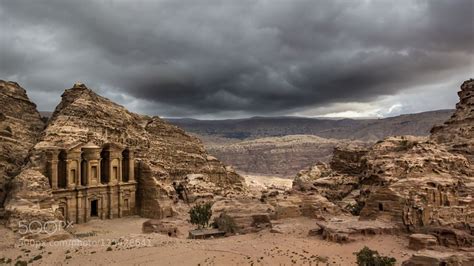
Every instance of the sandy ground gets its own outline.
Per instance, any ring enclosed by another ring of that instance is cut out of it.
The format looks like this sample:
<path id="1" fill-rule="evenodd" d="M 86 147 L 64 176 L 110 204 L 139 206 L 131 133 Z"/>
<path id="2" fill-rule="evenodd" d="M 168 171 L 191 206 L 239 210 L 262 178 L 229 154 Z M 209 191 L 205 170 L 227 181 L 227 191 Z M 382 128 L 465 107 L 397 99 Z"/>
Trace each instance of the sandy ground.
<path id="1" fill-rule="evenodd" d="M 341 244 L 333 243 L 322 240 L 318 237 L 308 236 L 308 230 L 314 226 L 314 220 L 303 218 L 288 219 L 275 221 L 275 227 L 282 233 L 273 233 L 268 230 L 257 233 L 204 240 L 191 240 L 186 238 L 190 226 L 184 221 L 178 221 L 180 233 L 177 239 L 159 234 L 141 234 L 141 225 L 146 219 L 138 217 L 130 217 L 112 220 L 95 220 L 88 223 L 74 226 L 74 232 L 80 241 L 74 244 L 69 242 L 51 242 L 40 246 L 28 245 L 20 245 L 19 241 L 14 239 L 12 234 L 4 228 L 0 228 L 0 234 L 3 238 L 0 244 L 0 259 L 10 260 L 14 263 L 19 260 L 32 261 L 32 265 L 61 265 L 65 264 L 76 265 L 355 265 L 355 256 L 352 254 L 365 246 L 378 250 L 381 254 L 396 257 L 398 264 L 410 257 L 413 251 L 408 250 L 406 246 L 408 242 L 404 237 L 385 235 L 366 237 L 359 241 L 347 244 Z M 89 244 L 89 246 L 79 246 L 78 243 Z"/>

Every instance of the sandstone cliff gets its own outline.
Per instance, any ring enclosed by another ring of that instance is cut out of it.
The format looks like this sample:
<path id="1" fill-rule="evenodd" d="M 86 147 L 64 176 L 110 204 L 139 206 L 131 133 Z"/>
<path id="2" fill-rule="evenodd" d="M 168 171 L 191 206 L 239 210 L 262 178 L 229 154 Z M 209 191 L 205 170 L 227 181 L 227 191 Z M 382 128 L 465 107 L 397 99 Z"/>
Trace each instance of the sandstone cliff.
<path id="1" fill-rule="evenodd" d="M 57 107 L 41 137 L 40 141 L 34 148 L 39 149 L 50 146 L 68 147 L 77 143 L 91 141 L 100 144 L 111 142 L 129 146 L 134 149 L 136 158 L 149 164 L 156 177 L 162 179 L 178 179 L 183 178 L 188 174 L 200 173 L 208 175 L 212 182 L 222 185 L 235 185 L 242 181 L 241 177 L 228 169 L 214 158 L 208 155 L 199 140 L 186 134 L 183 130 L 164 121 L 158 117 L 150 117 L 131 113 L 123 107 L 95 93 L 82 84 L 76 84 L 73 88 L 66 90 L 62 96 L 62 101 Z"/>
<path id="2" fill-rule="evenodd" d="M 19 173 L 27 157 L 29 151 L 36 142 L 37 136 L 43 128 L 43 124 L 40 115 L 36 109 L 36 105 L 30 101 L 24 89 L 20 87 L 17 83 L 0 80 L 0 209 L 2 208 L 11 179 Z"/>
<path id="3" fill-rule="evenodd" d="M 460 100 L 456 106 L 456 110 L 452 117 L 442 125 L 434 127 L 431 131 L 431 139 L 436 142 L 448 146 L 448 149 L 453 152 L 462 154 L 468 158 L 472 164 L 474 161 L 474 78 L 466 81 L 461 85 L 461 89 L 458 93 Z"/>
<path id="4" fill-rule="evenodd" d="M 216 145 L 207 145 L 208 151 L 227 164 L 234 166 L 236 169 L 245 173 L 256 173 L 284 177 L 291 177 L 301 169 L 309 166 L 318 161 L 329 161 L 334 148 L 342 143 L 350 143 L 350 140 L 345 140 L 327 139 L 310 135 L 291 135 L 282 137 L 270 137 L 244 141 L 232 144 Z"/>
<path id="5" fill-rule="evenodd" d="M 474 220 L 474 166 L 472 162 L 473 146 L 472 92 L 474 82 L 470 79 L 461 85 L 460 101 L 457 105 L 456 113 L 443 126 L 434 128 L 429 138 L 406 136 L 391 137 L 378 142 L 368 149 L 361 149 L 352 147 L 336 149 L 329 168 L 326 164 L 319 164 L 299 173 L 294 182 L 294 189 L 300 191 L 316 191 L 355 215 L 359 215 L 362 220 L 378 219 L 391 221 L 410 231 L 429 231 L 439 237 L 440 243 L 456 243 L 460 245 L 473 242 L 470 238 L 466 238 L 456 230 L 472 231 Z M 439 228 L 451 228 L 444 231 Z"/>
<path id="6" fill-rule="evenodd" d="M 191 179 L 197 175 L 201 176 L 200 181 L 205 182 L 214 186 L 190 186 L 190 193 L 197 195 L 205 190 L 210 193 L 217 193 L 224 194 L 242 190 L 244 180 L 230 168 L 225 166 L 213 157 L 208 155 L 199 140 L 188 135 L 182 130 L 165 122 L 158 117 L 150 117 L 131 113 L 123 107 L 105 98 L 98 95 L 84 85 L 79 83 L 64 92 L 60 103 L 56 108 L 46 127 L 42 132 L 37 143 L 29 154 L 29 162 L 18 178 L 34 171 L 35 175 L 35 182 L 48 183 L 45 155 L 47 149 L 53 148 L 68 149 L 78 144 L 93 143 L 97 145 L 112 143 L 126 147 L 133 151 L 137 163 L 138 199 L 138 211 L 140 215 L 148 217 L 157 218 L 173 215 L 172 203 L 175 196 L 171 183 L 178 180 Z M 9 215 L 12 219 L 21 214 L 21 190 L 15 190 L 9 197 L 8 205 Z M 51 211 L 43 205 L 39 210 L 46 218 L 51 216 Z M 23 147 L 22 152 L 26 156 L 29 147 Z M 192 190 L 199 187 L 199 191 Z M 34 143 L 33 138 L 30 145 Z M 35 209 L 34 205 L 31 210 Z"/>
<path id="7" fill-rule="evenodd" d="M 55 203 L 50 185 L 48 179 L 38 171 L 30 169 L 24 170 L 12 180 L 11 190 L 8 195 L 6 203 L 6 210 L 9 215 L 7 226 L 13 230 L 18 232 L 22 237 L 46 240 L 56 240 L 69 238 L 71 236 L 64 231 L 61 222 L 64 218 L 60 213 L 56 211 L 57 207 Z"/>

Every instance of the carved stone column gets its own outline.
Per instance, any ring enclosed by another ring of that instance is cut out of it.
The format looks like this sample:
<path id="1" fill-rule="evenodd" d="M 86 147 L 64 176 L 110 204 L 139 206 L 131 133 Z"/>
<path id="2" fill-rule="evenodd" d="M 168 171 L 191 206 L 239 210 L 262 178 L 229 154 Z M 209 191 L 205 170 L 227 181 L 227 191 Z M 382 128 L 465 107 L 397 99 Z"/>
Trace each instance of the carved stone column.
<path id="1" fill-rule="evenodd" d="M 77 197 L 77 212 L 76 223 L 80 224 L 81 223 L 85 222 L 84 216 L 83 203 L 83 197 L 82 192 L 78 192 Z"/>
<path id="2" fill-rule="evenodd" d="M 112 187 L 108 187 L 107 195 L 108 199 L 108 217 L 109 219 L 113 219 L 113 198 Z"/>
<path id="3" fill-rule="evenodd" d="M 129 162 L 128 171 L 129 182 L 131 182 L 135 181 L 135 172 L 134 167 L 135 169 L 135 163 L 134 154 L 132 150 L 130 150 L 129 153 L 129 157 L 128 164 Z"/>
<path id="4" fill-rule="evenodd" d="M 100 154 L 101 148 L 98 146 L 92 143 L 88 143 L 82 147 L 83 155 L 84 160 L 86 160 L 86 170 L 87 168 L 86 177 L 86 185 L 89 186 L 94 183 L 94 185 L 100 183 L 100 176 L 101 172 L 100 165 L 100 159 L 101 161 Z M 96 183 L 92 181 L 93 177 L 92 167 L 96 167 L 95 175 L 96 181 Z"/>
<path id="5" fill-rule="evenodd" d="M 59 159 L 58 161 L 59 150 L 51 150 L 47 152 L 48 166 L 47 172 L 48 172 L 50 182 L 52 190 L 57 190 L 58 188 L 58 165 Z"/>

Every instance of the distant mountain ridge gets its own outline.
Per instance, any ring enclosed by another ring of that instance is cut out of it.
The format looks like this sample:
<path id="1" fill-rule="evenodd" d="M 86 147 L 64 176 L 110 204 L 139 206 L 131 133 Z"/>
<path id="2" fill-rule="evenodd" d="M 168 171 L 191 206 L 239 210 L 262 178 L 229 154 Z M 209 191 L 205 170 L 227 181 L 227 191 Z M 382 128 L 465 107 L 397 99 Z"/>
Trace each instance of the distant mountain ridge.
<path id="1" fill-rule="evenodd" d="M 325 138 L 358 140 L 367 141 L 376 141 L 384 138 L 388 136 L 403 135 L 426 136 L 434 125 L 441 124 L 452 116 L 455 110 L 438 110 L 420 113 L 403 115 L 394 117 L 379 119 L 363 119 L 359 120 L 353 119 L 329 119 L 298 117 L 255 117 L 243 119 L 209 120 L 202 120 L 185 118 L 181 119 L 165 119 L 170 122 L 188 131 L 201 136 L 211 136 L 242 140 L 249 139 L 255 139 L 265 137 L 276 137 L 290 135 L 313 135 Z"/>
<path id="2" fill-rule="evenodd" d="M 365 119 L 361 120 L 349 119 L 330 119 L 295 117 L 255 117 L 244 119 L 213 120 L 183 119 L 168 119 L 168 121 L 186 130 L 202 140 L 208 152 L 225 163 L 233 166 L 242 173 L 286 177 L 292 177 L 300 170 L 310 166 L 319 161 L 328 162 L 333 150 L 337 146 L 352 143 L 364 146 L 390 136 L 405 135 L 428 136 L 432 126 L 442 124 L 453 115 L 454 110 L 439 110 L 415 114 L 411 114 L 381 119 Z"/>

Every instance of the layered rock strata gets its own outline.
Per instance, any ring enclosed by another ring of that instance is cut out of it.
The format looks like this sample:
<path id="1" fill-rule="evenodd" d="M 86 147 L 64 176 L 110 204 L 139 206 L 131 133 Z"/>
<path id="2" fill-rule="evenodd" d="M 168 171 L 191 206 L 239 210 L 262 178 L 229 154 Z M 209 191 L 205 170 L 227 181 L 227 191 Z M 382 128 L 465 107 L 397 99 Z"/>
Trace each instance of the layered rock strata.
<path id="1" fill-rule="evenodd" d="M 36 181 L 25 179 L 23 187 L 29 187 L 37 183 L 46 184 L 53 188 L 53 197 L 64 197 L 64 206 L 41 200 L 41 195 L 32 194 L 37 199 L 27 199 L 31 202 L 43 202 L 38 209 L 45 219 L 52 218 L 50 214 L 59 212 L 73 214 L 84 212 L 87 219 L 94 215 L 103 218 L 112 218 L 127 214 L 137 213 L 145 217 L 158 218 L 173 216 L 175 212 L 172 205 L 178 196 L 173 182 L 188 183 L 192 176 L 199 175 L 204 181 L 219 189 L 206 190 L 209 186 L 200 185 L 197 180 L 185 190 L 192 200 L 203 194 L 209 193 L 227 195 L 229 191 L 237 193 L 243 189 L 244 180 L 230 168 L 225 166 L 213 157 L 208 155 L 199 140 L 188 135 L 182 130 L 165 122 L 158 117 L 151 117 L 135 114 L 105 98 L 98 95 L 81 83 L 78 83 L 63 93 L 61 102 L 56 108 L 45 129 L 41 131 L 42 124 L 34 120 L 40 116 L 32 115 L 23 117 L 33 132 L 42 132 L 37 143 L 33 135 L 24 142 L 27 146 L 18 147 L 29 160 L 18 177 L 27 176 L 34 172 Z M 21 216 L 23 189 L 13 190 L 8 205 L 8 215 L 10 223 L 14 221 L 17 214 Z M 106 166 L 110 168 L 106 174 L 110 178 L 114 175 L 121 179 L 123 172 L 135 177 L 129 181 L 115 180 L 112 187 L 109 179 L 105 182 L 91 180 L 83 182 L 81 173 L 87 172 L 87 178 L 102 178 L 103 172 L 97 173 L 98 169 L 104 170 Z M 53 177 L 57 177 L 58 172 L 68 176 L 67 187 L 58 187 Z M 105 202 L 109 208 L 118 208 L 118 212 L 110 210 L 105 213 L 102 204 L 105 194 L 119 197 Z M 127 193 L 127 197 L 133 197 L 136 185 L 137 207 L 120 193 Z M 113 158 L 118 158 L 115 162 L 117 167 L 112 167 L 112 161 L 98 167 L 101 161 Z M 85 154 L 85 150 L 98 150 L 100 158 Z M 52 166 L 58 164 L 58 159 L 67 163 L 66 170 Z M 96 166 L 85 166 L 88 161 L 94 161 Z M 15 99 L 20 105 L 26 99 Z M 28 156 L 28 147 L 35 145 Z M 86 196 L 83 191 L 87 187 L 90 191 Z M 122 191 L 121 187 L 131 187 L 126 191 Z M 77 221 L 84 221 L 77 214 Z M 87 196 L 85 205 L 81 201 Z M 20 91 L 10 93 L 21 95 Z M 78 203 L 69 206 L 70 201 Z M 29 130 L 25 135 L 30 137 Z M 130 161 L 119 161 L 125 158 Z M 11 174 L 19 173 L 18 169 Z M 32 104 L 24 104 L 33 108 Z M 88 184 L 92 181 L 92 187 Z"/>
<path id="2" fill-rule="evenodd" d="M 40 133 L 44 126 L 39 113 L 36 109 L 36 105 L 30 101 L 24 89 L 14 82 L 0 80 L 0 209 L 2 208 L 7 195 L 7 190 L 10 189 L 10 180 L 19 173 L 27 157 L 29 151 L 36 143 L 38 134 Z"/>
<path id="3" fill-rule="evenodd" d="M 383 220 L 395 223 L 400 227 L 415 232 L 422 232 L 439 236 L 438 240 L 442 245 L 462 247 L 469 245 L 471 239 L 464 234 L 471 234 L 474 222 L 474 164 L 472 163 L 474 122 L 473 117 L 473 98 L 474 82 L 472 79 L 463 83 L 459 93 L 460 101 L 457 105 L 455 114 L 442 126 L 435 126 L 429 138 L 406 136 L 390 137 L 373 145 L 372 147 L 359 149 L 354 147 L 338 148 L 335 152 L 330 167 L 324 164 L 317 164 L 308 170 L 300 172 L 295 179 L 293 188 L 298 191 L 317 192 L 355 215 L 360 215 L 360 220 Z M 447 228 L 451 233 L 438 233 L 436 228 Z M 449 239 L 441 236 L 450 235 Z"/>

